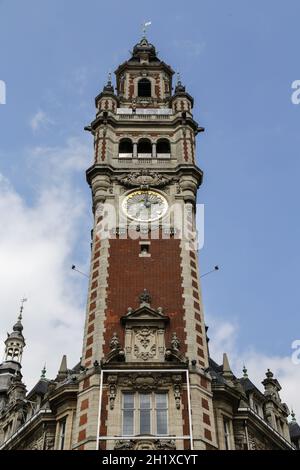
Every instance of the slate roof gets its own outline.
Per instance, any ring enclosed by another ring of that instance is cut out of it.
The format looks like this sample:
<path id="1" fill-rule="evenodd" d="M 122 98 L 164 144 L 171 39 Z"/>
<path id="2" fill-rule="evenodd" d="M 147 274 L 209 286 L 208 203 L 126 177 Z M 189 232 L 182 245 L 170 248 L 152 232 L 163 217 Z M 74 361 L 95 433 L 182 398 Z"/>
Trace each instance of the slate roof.
<path id="1" fill-rule="evenodd" d="M 248 377 L 242 377 L 244 378 L 240 378 L 239 380 L 243 387 L 245 392 L 247 393 L 250 392 L 254 392 L 263 398 L 264 396 L 262 392 L 254 385 Z"/>
<path id="2" fill-rule="evenodd" d="M 215 383 L 224 384 L 226 383 L 226 381 L 222 375 L 223 367 L 217 364 L 213 359 L 209 358 L 209 371 L 211 375 L 213 380 Z"/>
<path id="3" fill-rule="evenodd" d="M 44 396 L 48 390 L 49 380 L 44 378 L 41 378 L 28 394 L 28 397 L 35 395 L 40 395 Z"/>

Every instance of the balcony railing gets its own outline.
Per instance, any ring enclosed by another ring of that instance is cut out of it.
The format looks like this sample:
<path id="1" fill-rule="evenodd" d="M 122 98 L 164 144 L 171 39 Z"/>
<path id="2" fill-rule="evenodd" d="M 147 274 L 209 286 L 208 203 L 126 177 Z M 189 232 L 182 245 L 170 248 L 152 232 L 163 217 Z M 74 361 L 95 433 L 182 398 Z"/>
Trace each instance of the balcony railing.
<path id="1" fill-rule="evenodd" d="M 138 158 L 145 159 L 150 159 L 152 158 L 152 154 L 150 153 L 138 153 Z"/>
<path id="2" fill-rule="evenodd" d="M 119 158 L 131 159 L 133 156 L 133 154 L 131 153 L 119 153 Z"/>
<path id="3" fill-rule="evenodd" d="M 164 159 L 169 159 L 171 158 L 171 154 L 169 153 L 157 153 L 157 158 Z"/>

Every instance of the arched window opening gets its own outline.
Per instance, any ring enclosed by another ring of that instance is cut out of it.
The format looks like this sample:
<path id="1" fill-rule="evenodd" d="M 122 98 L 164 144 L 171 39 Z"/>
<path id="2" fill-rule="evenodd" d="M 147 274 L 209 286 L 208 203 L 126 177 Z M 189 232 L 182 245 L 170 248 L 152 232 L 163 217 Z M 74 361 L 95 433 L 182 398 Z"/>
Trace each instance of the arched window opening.
<path id="1" fill-rule="evenodd" d="M 144 78 L 144 79 L 139 80 L 138 85 L 138 96 L 141 97 L 151 97 L 151 83 L 149 79 Z"/>
<path id="2" fill-rule="evenodd" d="M 9 348 L 7 354 L 7 358 L 8 360 L 13 358 L 13 349 L 11 348 Z"/>
<path id="3" fill-rule="evenodd" d="M 141 139 L 138 143 L 138 157 L 141 158 L 151 158 L 152 156 L 152 145 L 150 140 L 146 139 Z"/>
<path id="4" fill-rule="evenodd" d="M 129 139 L 122 139 L 119 143 L 119 157 L 122 158 L 132 158 L 133 154 L 133 144 L 131 140 Z"/>
<path id="5" fill-rule="evenodd" d="M 157 154 L 157 158 L 170 158 L 171 154 L 170 143 L 167 139 L 159 139 L 157 143 L 156 150 Z"/>
<path id="6" fill-rule="evenodd" d="M 15 349 L 17 350 L 14 350 L 13 355 L 13 359 L 18 359 L 19 357 L 19 350 Z"/>

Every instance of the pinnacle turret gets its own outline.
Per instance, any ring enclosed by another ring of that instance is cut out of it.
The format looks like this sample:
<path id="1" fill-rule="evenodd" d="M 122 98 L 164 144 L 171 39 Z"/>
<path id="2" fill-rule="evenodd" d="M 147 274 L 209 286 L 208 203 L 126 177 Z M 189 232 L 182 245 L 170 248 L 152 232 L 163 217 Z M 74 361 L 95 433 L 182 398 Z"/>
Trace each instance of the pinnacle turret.
<path id="1" fill-rule="evenodd" d="M 28 300 L 24 298 L 21 302 L 20 312 L 16 322 L 13 327 L 13 331 L 11 333 L 7 333 L 7 338 L 5 341 L 5 361 L 12 361 L 17 362 L 21 365 L 22 356 L 25 345 L 25 340 L 23 334 L 22 313 L 23 315 L 24 303 Z"/>

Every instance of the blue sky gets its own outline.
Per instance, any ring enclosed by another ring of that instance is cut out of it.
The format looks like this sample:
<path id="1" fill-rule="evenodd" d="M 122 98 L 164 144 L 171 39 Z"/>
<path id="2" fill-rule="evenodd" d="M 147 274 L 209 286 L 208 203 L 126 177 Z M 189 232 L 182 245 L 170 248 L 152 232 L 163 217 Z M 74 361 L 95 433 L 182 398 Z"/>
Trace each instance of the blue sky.
<path id="1" fill-rule="evenodd" d="M 140 38 L 142 20 L 152 20 L 148 38 L 157 46 L 160 57 L 181 73 L 182 80 L 195 100 L 195 119 L 207 130 L 197 138 L 198 165 L 204 170 L 204 182 L 199 194 L 199 202 L 205 203 L 205 245 L 200 255 L 202 273 L 219 263 L 220 271 L 204 278 L 202 283 L 204 302 L 213 350 L 217 353 L 225 345 L 237 359 L 236 364 L 240 367 L 239 356 L 251 363 L 259 354 L 264 365 L 268 363 L 285 377 L 282 367 L 290 368 L 291 342 L 300 338 L 299 255 L 299 179 L 300 107 L 291 103 L 291 83 L 300 77 L 298 53 L 300 4 L 296 0 L 285 3 L 267 0 L 187 1 L 115 1 L 111 3 L 92 0 L 84 2 L 65 0 L 0 0 L 0 77 L 7 85 L 7 105 L 0 105 L 0 171 L 5 189 L 4 220 L 20 233 L 24 230 L 29 257 L 23 259 L 22 237 L 16 240 L 19 259 L 13 259 L 13 268 L 2 262 L 0 269 L 7 280 L 2 293 L 5 311 L 1 330 L 9 329 L 23 293 L 30 293 L 27 309 L 28 334 L 34 335 L 37 323 L 45 333 L 49 327 L 54 339 L 61 315 L 67 315 L 67 306 L 75 313 L 67 321 L 60 319 L 67 329 L 72 327 L 79 344 L 65 343 L 72 359 L 80 356 L 80 339 L 86 293 L 85 279 L 75 278 L 69 267 L 75 261 L 87 271 L 91 222 L 89 189 L 85 181 L 84 169 L 91 163 L 93 148 L 90 136 L 84 133 L 83 128 L 94 116 L 94 98 L 102 88 L 108 73 L 129 56 L 129 51 Z M 44 263 L 34 264 L 38 257 L 29 241 L 36 239 L 29 227 L 35 227 L 31 217 L 40 220 L 39 233 L 43 238 L 43 222 L 53 250 L 53 254 Z M 36 351 L 40 351 L 28 371 L 28 375 L 38 374 L 38 362 L 48 361 L 51 372 L 51 358 L 44 357 L 51 348 L 38 338 L 31 342 L 28 337 L 27 359 Z M 43 295 L 35 306 L 35 284 L 28 285 L 31 271 L 27 266 L 32 266 L 32 273 L 46 282 L 38 283 Z M 59 284 L 59 293 L 47 286 L 53 282 L 50 273 L 64 281 L 65 289 Z M 300 384 L 300 364 L 290 369 L 294 384 Z M 9 218 L 9 201 L 16 205 L 15 219 Z M 56 234 L 57 223 L 69 226 L 60 236 Z M 66 201 L 66 215 L 57 204 L 60 200 Z M 51 311 L 49 295 L 57 297 Z M 3 223 L 1 240 L 5 240 L 5 227 Z M 13 244 L 3 243 L 15 252 Z M 62 259 L 53 262 L 59 252 Z M 65 342 L 61 329 L 61 344 Z M 60 351 L 54 353 L 57 362 Z M 48 219 L 45 207 L 51 215 Z"/>

